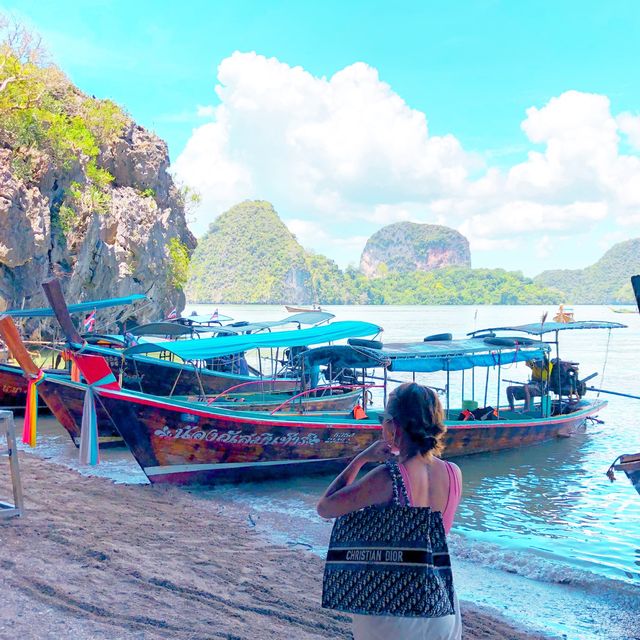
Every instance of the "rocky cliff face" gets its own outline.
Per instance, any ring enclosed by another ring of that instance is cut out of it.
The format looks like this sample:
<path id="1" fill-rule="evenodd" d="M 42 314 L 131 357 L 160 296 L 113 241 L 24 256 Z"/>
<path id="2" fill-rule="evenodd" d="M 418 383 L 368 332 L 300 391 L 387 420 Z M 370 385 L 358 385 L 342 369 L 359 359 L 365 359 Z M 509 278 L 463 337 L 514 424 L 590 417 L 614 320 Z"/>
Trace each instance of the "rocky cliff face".
<path id="1" fill-rule="evenodd" d="M 369 238 L 361 256 L 360 269 L 368 277 L 382 276 L 389 272 L 406 273 L 416 271 L 426 271 L 449 266 L 471 267 L 469 243 L 463 235 L 452 229 L 440 225 L 420 224 L 409 222 L 401 222 L 384 227 Z"/>
<path id="2" fill-rule="evenodd" d="M 46 306 L 40 283 L 52 274 L 61 278 L 68 301 L 73 302 L 127 295 L 133 293 L 146 293 L 150 301 L 136 316 L 143 323 L 161 317 L 168 309 L 184 307 L 184 295 L 175 276 L 175 255 L 169 250 L 172 242 L 188 255 L 195 247 L 195 240 L 187 228 L 182 197 L 168 173 L 169 159 L 166 144 L 156 136 L 128 120 L 120 134 L 101 148 L 95 162 L 98 168 L 108 171 L 114 179 L 99 192 L 77 191 L 90 182 L 87 158 L 79 156 L 76 162 L 61 163 L 45 151 L 15 146 L 9 136 L 0 139 L 0 309 Z M 75 189 L 73 208 L 66 205 Z M 20 170 L 28 162 L 30 171 Z"/>

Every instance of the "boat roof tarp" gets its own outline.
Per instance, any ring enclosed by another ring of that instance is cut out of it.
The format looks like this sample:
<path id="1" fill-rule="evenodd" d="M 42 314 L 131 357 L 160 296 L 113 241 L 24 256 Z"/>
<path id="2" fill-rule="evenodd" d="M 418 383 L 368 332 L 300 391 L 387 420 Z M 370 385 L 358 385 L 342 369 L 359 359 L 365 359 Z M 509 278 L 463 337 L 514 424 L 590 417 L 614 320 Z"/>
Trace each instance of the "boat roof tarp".
<path id="1" fill-rule="evenodd" d="M 139 325 L 130 329 L 128 333 L 135 336 L 181 336 L 188 335 L 190 336 L 194 334 L 195 329 L 178 323 L 166 322 L 155 322 L 146 324 Z"/>
<path id="2" fill-rule="evenodd" d="M 488 344 L 482 339 L 471 339 L 452 340 L 409 343 L 386 343 L 381 350 L 362 347 L 351 347 L 368 359 L 377 358 L 386 361 L 388 370 L 393 371 L 417 372 L 456 371 L 478 367 L 488 367 L 511 364 L 541 358 L 550 350 L 550 346 L 543 342 L 530 345 L 506 346 L 499 346 Z"/>
<path id="3" fill-rule="evenodd" d="M 331 342 L 347 338 L 377 335 L 382 329 L 375 324 L 359 321 L 341 321 L 330 324 L 304 329 L 245 335 L 221 335 L 211 338 L 190 339 L 167 342 L 158 342 L 150 341 L 126 349 L 124 353 L 130 355 L 168 351 L 185 361 L 193 361 L 233 354 L 260 348 L 284 348 Z"/>
<path id="4" fill-rule="evenodd" d="M 175 319 L 173 322 L 187 324 L 191 323 L 196 324 L 207 324 L 213 322 L 225 322 L 233 320 L 232 317 L 220 314 L 213 313 L 211 314 L 195 314 L 188 316 L 183 316 Z"/>
<path id="5" fill-rule="evenodd" d="M 603 321 L 573 321 L 575 322 L 563 323 L 555 322 L 535 323 L 513 326 L 494 327 L 475 331 L 467 334 L 471 336 L 478 336 L 483 333 L 498 331 L 517 331 L 539 336 L 550 332 L 570 330 L 597 329 L 607 329 L 626 328 L 627 325 L 615 322 Z"/>
<path id="6" fill-rule="evenodd" d="M 88 313 L 95 310 L 121 306 L 126 306 L 147 298 L 144 294 L 135 294 L 125 297 L 91 301 L 68 305 L 69 313 Z M 1 314 L 13 317 L 56 317 L 52 308 L 37 308 L 33 309 L 7 310 Z"/>

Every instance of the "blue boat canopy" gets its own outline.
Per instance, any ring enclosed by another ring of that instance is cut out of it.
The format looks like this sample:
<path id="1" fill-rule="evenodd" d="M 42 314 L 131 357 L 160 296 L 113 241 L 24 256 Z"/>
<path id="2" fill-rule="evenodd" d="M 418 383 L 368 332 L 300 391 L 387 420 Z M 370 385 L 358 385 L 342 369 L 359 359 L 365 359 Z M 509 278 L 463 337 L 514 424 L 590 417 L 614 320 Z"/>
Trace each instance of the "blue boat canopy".
<path id="1" fill-rule="evenodd" d="M 95 310 L 121 306 L 126 306 L 147 298 L 144 294 L 135 294 L 125 297 L 91 301 L 69 305 L 68 308 L 70 314 L 79 313 L 88 313 Z M 56 317 L 52 308 L 36 308 L 34 309 L 20 309 L 4 311 L 1 315 L 7 315 L 13 317 Z"/>
<path id="2" fill-rule="evenodd" d="M 376 359 L 386 361 L 386 368 L 391 371 L 418 372 L 454 371 L 478 367 L 487 367 L 512 364 L 542 357 L 549 352 L 550 346 L 546 343 L 537 341 L 533 344 L 513 346 L 499 346 L 488 344 L 482 339 L 466 339 L 409 343 L 386 343 L 381 350 L 359 347 L 351 347 L 357 352 L 361 353 L 366 362 Z"/>
<path id="3" fill-rule="evenodd" d="M 248 322 L 238 322 L 230 324 L 218 326 L 202 326 L 208 322 L 215 320 L 198 320 L 203 318 L 207 318 L 210 316 L 192 316 L 181 318 L 179 324 L 193 325 L 197 325 L 199 330 L 212 333 L 241 334 L 258 332 L 259 331 L 269 331 L 273 328 L 283 326 L 289 324 L 293 324 L 299 327 L 303 325 L 316 325 L 325 323 L 334 318 L 336 315 L 326 312 L 315 312 L 309 312 L 297 313 L 281 320 L 274 321 Z M 227 317 L 218 315 L 218 318 L 224 319 Z"/>
<path id="4" fill-rule="evenodd" d="M 568 330 L 591 329 L 607 329 L 626 328 L 627 325 L 615 322 L 603 321 L 573 321 L 575 322 L 561 323 L 556 322 L 534 323 L 514 326 L 494 327 L 475 331 L 468 334 L 470 336 L 479 336 L 481 334 L 497 331 L 517 331 L 539 336 L 551 332 Z"/>
<path id="5" fill-rule="evenodd" d="M 326 343 L 352 337 L 362 337 L 376 335 L 382 331 L 380 327 L 371 323 L 358 321 L 340 321 L 326 325 L 289 331 L 282 331 L 270 333 L 259 333 L 247 335 L 229 335 L 221 334 L 217 337 L 171 341 L 150 341 L 127 348 L 124 355 L 147 354 L 168 351 L 185 361 L 195 361 L 238 353 L 260 348 L 284 348 Z"/>

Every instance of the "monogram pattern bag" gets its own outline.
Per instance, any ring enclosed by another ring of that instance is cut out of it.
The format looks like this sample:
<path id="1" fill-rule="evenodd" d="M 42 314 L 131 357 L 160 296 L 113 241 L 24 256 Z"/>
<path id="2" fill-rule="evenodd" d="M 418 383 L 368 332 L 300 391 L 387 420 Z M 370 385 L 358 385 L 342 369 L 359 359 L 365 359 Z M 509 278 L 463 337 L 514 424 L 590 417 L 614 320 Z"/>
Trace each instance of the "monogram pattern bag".
<path id="1" fill-rule="evenodd" d="M 323 584 L 322 607 L 357 614 L 436 618 L 454 613 L 454 598 L 451 566 L 441 513 L 420 507 L 410 507 L 406 489 L 396 462 L 387 462 L 393 483 L 393 504 L 383 507 L 373 506 L 338 517 L 334 524 L 326 561 Z M 399 500 L 402 493 L 404 505 Z"/>

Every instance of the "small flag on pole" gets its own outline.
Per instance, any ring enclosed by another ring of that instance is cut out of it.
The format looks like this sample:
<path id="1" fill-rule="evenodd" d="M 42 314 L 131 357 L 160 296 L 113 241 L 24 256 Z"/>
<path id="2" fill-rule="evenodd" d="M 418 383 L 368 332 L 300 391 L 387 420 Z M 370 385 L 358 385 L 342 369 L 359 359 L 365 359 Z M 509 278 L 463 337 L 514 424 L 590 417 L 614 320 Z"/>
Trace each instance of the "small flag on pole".
<path id="1" fill-rule="evenodd" d="M 217 307 L 213 313 L 212 313 L 210 318 L 211 320 L 215 320 L 218 319 L 218 309 Z"/>
<path id="2" fill-rule="evenodd" d="M 94 310 L 84 319 L 83 324 L 85 331 L 90 332 L 94 331 L 95 323 L 95 318 L 96 310 Z"/>
<path id="3" fill-rule="evenodd" d="M 177 307 L 174 307 L 168 314 L 166 319 L 169 320 L 173 320 L 178 318 Z"/>

